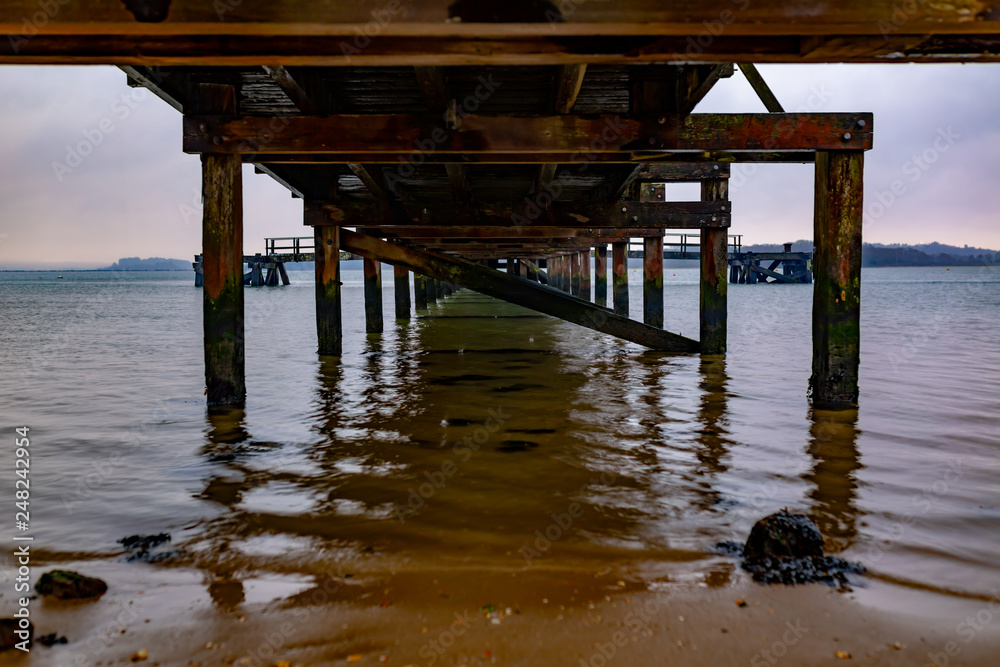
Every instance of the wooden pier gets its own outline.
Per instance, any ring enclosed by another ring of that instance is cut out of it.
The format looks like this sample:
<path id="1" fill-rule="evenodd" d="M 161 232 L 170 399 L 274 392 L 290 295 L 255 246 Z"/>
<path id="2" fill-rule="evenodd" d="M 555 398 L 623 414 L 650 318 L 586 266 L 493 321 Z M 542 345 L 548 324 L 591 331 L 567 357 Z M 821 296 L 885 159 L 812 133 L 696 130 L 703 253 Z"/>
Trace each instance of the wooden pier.
<path id="1" fill-rule="evenodd" d="M 888 31 L 885 24 L 900 11 L 895 0 L 817 4 L 813 11 L 774 0 L 738 6 L 728 0 L 674 3 L 519 2 L 487 3 L 421 0 L 405 3 L 298 1 L 208 3 L 194 0 L 60 3 L 57 11 L 29 24 L 27 17 L 43 14 L 34 0 L 0 0 L 0 64 L 118 64 L 132 85 L 147 88 L 183 115 L 183 149 L 201 156 L 204 207 L 202 259 L 206 386 L 209 405 L 244 405 L 246 393 L 244 373 L 242 164 L 250 163 L 303 200 L 303 218 L 315 241 L 317 342 L 320 355 L 341 354 L 340 250 L 351 250 L 366 259 L 366 308 L 369 332 L 382 329 L 379 262 L 393 264 L 398 318 L 410 315 L 400 290 L 414 271 L 416 308 L 440 296 L 443 282 L 464 286 L 663 351 L 720 354 L 726 351 L 727 284 L 732 277 L 726 242 L 733 214 L 727 194 L 730 163 L 808 163 L 815 168 L 812 399 L 818 404 L 856 403 L 858 392 L 861 232 L 864 152 L 873 146 L 873 119 L 870 113 L 787 113 L 752 64 L 763 62 L 893 62 L 1000 61 L 1000 2 L 914 3 Z M 690 231 L 699 237 L 701 335 L 697 342 L 663 331 L 663 235 L 670 230 Z M 745 73 L 768 113 L 702 114 L 694 110 L 712 87 L 734 74 L 734 63 Z M 737 280 L 780 280 L 806 274 L 786 255 L 739 257 Z M 643 323 L 628 320 L 627 256 L 631 238 L 642 239 L 644 247 Z M 700 182 L 699 201 L 675 202 L 648 195 L 675 182 Z M 592 250 L 598 259 L 592 279 L 583 269 Z M 260 281 L 268 282 L 265 254 L 256 262 Z M 509 260 L 510 274 L 482 265 Z M 539 263 L 547 264 L 547 285 L 539 283 Z"/>
<path id="2" fill-rule="evenodd" d="M 266 252 L 243 256 L 243 264 L 249 269 L 244 273 L 243 286 L 270 286 L 289 285 L 290 283 L 285 264 L 291 262 L 315 262 L 315 252 L 314 239 L 310 237 L 274 237 L 265 239 Z M 195 256 L 192 266 L 195 274 L 195 286 L 199 287 L 203 286 L 204 268 L 201 254 Z M 340 252 L 340 260 L 358 259 L 349 253 Z"/>

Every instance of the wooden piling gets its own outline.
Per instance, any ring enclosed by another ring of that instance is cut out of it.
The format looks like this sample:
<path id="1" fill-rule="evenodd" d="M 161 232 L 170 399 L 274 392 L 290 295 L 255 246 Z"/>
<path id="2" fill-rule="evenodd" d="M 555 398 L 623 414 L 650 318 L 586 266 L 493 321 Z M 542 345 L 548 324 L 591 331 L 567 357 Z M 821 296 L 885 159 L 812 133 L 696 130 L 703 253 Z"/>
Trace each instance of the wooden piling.
<path id="1" fill-rule="evenodd" d="M 583 296 L 582 287 L 582 274 L 581 257 L 580 253 L 575 252 L 568 256 L 570 271 L 570 291 L 573 296 L 580 298 Z"/>
<path id="2" fill-rule="evenodd" d="M 417 311 L 426 311 L 428 307 L 427 296 L 427 284 L 428 278 L 422 274 L 414 272 L 414 306 Z"/>
<path id="3" fill-rule="evenodd" d="M 810 384 L 814 402 L 834 404 L 856 404 L 858 397 L 858 376 L 860 341 L 860 288 L 861 268 L 864 154 L 860 151 L 820 151 L 816 154 L 814 226 L 815 253 L 813 261 L 814 287 L 812 322 L 813 328 L 813 363 Z"/>
<path id="4" fill-rule="evenodd" d="M 592 300 L 591 281 L 591 272 L 590 251 L 589 250 L 579 253 L 580 261 L 580 280 L 581 298 L 590 301 Z"/>
<path id="5" fill-rule="evenodd" d="M 644 253 L 643 264 L 644 268 L 643 301 L 644 322 L 648 325 L 663 329 L 664 315 L 663 267 L 663 237 L 646 237 L 644 241 Z"/>
<path id="6" fill-rule="evenodd" d="M 203 210 L 202 240 L 203 300 L 203 335 L 207 402 L 209 406 L 244 406 L 246 397 L 243 259 L 242 161 L 241 156 L 205 153 L 201 155 Z M 234 114 L 236 110 L 235 90 L 231 85 L 203 84 L 199 89 L 206 111 Z"/>
<path id="7" fill-rule="evenodd" d="M 596 304 L 602 306 L 607 306 L 607 273 L 608 249 L 606 244 L 602 244 L 597 246 L 595 250 L 595 276 L 594 299 Z"/>
<path id="8" fill-rule="evenodd" d="M 395 266 L 393 272 L 394 276 L 395 304 L 395 316 L 397 320 L 404 320 L 410 318 L 411 303 L 410 299 L 409 272 L 406 268 Z"/>
<path id="9" fill-rule="evenodd" d="M 339 259 L 340 251 L 340 227 L 325 225 L 314 226 L 315 262 L 316 320 L 318 344 L 318 354 L 326 356 L 340 356 L 342 352 L 341 288 Z"/>
<path id="10" fill-rule="evenodd" d="M 384 326 L 383 318 L 382 295 L 381 262 L 364 258 L 363 263 L 366 333 L 382 333 Z"/>
<path id="11" fill-rule="evenodd" d="M 613 294 L 613 309 L 615 313 L 627 317 L 629 316 L 628 273 L 628 241 L 612 243 L 612 250 Z"/>
<path id="12" fill-rule="evenodd" d="M 727 336 L 727 312 L 728 228 L 702 228 L 700 240 L 700 333 L 701 349 L 703 354 L 722 354 L 726 352 Z M 728 201 L 728 179 L 707 179 L 701 182 L 701 201 Z"/>
<path id="13" fill-rule="evenodd" d="M 426 297 L 428 305 L 436 305 L 438 298 L 437 299 L 438 293 L 437 280 L 433 278 L 428 277 L 425 284 L 426 290 Z"/>

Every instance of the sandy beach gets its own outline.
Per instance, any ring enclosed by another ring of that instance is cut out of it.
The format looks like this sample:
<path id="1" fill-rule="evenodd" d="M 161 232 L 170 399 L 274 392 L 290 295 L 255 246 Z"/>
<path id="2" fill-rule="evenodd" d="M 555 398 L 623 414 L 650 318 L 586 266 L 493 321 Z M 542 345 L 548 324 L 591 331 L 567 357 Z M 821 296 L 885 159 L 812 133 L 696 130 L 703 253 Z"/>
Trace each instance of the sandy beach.
<path id="1" fill-rule="evenodd" d="M 868 579 L 864 588 L 844 593 L 820 584 L 787 587 L 757 585 L 727 559 L 719 559 L 703 576 L 701 567 L 678 567 L 592 573 L 543 567 L 485 571 L 462 565 L 416 571 L 401 563 L 397 571 L 351 573 L 351 566 L 313 577 L 267 574 L 236 580 L 206 582 L 203 574 L 193 570 L 109 561 L 60 564 L 111 581 L 109 592 L 96 602 L 34 601 L 33 614 L 37 633 L 66 635 L 70 643 L 47 648 L 36 644 L 28 656 L 12 650 L 3 654 L 4 665 L 115 665 L 141 661 L 151 665 L 531 665 L 602 666 L 609 665 L 818 665 L 859 663 L 877 665 L 991 665 L 1000 651 L 1000 601 L 946 599 L 919 591 L 893 601 L 883 584 Z"/>

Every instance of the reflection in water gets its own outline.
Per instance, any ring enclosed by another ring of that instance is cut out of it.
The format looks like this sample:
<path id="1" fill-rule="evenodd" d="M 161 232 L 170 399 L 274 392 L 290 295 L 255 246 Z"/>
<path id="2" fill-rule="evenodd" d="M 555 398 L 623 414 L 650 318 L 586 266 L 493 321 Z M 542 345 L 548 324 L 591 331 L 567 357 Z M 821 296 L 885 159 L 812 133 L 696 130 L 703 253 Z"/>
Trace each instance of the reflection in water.
<path id="1" fill-rule="evenodd" d="M 220 461 L 230 460 L 235 457 L 242 443 L 248 440 L 249 436 L 245 428 L 246 418 L 245 410 L 238 408 L 210 408 L 207 413 L 206 443 L 203 452 L 209 460 Z"/>
<path id="2" fill-rule="evenodd" d="M 699 386 L 702 392 L 697 418 L 701 427 L 698 431 L 696 455 L 699 463 L 694 475 L 704 477 L 699 483 L 705 494 L 699 498 L 700 507 L 706 508 L 718 502 L 719 494 L 714 483 L 717 478 L 725 473 L 729 467 L 725 461 L 729 451 L 735 445 L 729 438 L 729 424 L 727 398 L 727 385 L 729 378 L 726 372 L 726 357 L 713 355 L 701 357 L 699 368 L 700 380 Z"/>
<path id="3" fill-rule="evenodd" d="M 858 409 L 829 411 L 813 408 L 810 415 L 812 421 L 808 451 L 814 462 L 813 468 L 803 474 L 802 479 L 812 487 L 809 496 L 812 501 L 812 514 L 826 540 L 827 551 L 838 553 L 852 546 L 857 535 L 857 472 L 864 468 L 859 459 L 857 444 L 859 433 L 857 427 Z"/>

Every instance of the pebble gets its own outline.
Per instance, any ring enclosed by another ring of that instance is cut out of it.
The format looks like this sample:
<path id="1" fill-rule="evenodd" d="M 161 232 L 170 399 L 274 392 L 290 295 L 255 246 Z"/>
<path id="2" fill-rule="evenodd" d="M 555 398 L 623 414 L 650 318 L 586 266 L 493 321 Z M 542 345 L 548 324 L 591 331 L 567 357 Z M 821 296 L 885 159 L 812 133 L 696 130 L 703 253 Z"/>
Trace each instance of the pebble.
<path id="1" fill-rule="evenodd" d="M 132 654 L 130 658 L 131 662 L 138 662 L 147 660 L 148 656 L 148 653 L 146 649 L 140 649 L 140 650 Z"/>
<path id="2" fill-rule="evenodd" d="M 853 659 L 850 653 L 843 651 L 838 650 L 834 652 L 837 658 L 846 660 Z"/>

